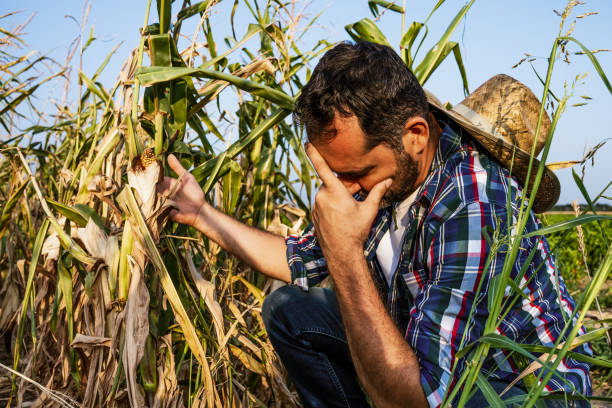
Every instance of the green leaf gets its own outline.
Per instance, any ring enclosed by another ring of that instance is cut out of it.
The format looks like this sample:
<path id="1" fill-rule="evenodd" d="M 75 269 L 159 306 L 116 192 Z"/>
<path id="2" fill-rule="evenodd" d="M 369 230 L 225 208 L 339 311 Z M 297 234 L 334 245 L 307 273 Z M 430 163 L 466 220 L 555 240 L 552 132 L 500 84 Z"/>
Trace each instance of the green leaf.
<path id="1" fill-rule="evenodd" d="M 412 64 L 414 57 L 411 53 L 411 49 L 413 44 L 421 30 L 424 24 L 419 22 L 414 21 L 410 26 L 400 41 L 399 45 L 403 52 L 404 61 L 412 70 Z"/>
<path id="2" fill-rule="evenodd" d="M 378 6 L 379 6 L 386 10 L 390 10 L 402 14 L 406 13 L 405 12 L 404 8 L 396 4 L 398 0 L 391 2 L 383 0 L 369 0 L 368 3 L 370 9 L 375 17 L 379 16 L 378 10 Z"/>
<path id="3" fill-rule="evenodd" d="M 391 46 L 388 40 L 372 20 L 365 18 L 357 22 L 345 26 L 345 29 L 350 36 L 354 40 L 358 42 L 363 40 L 380 44 Z"/>
<path id="4" fill-rule="evenodd" d="M 439 0 L 433 8 L 428 16 L 425 21 L 426 24 L 435 12 L 445 1 L 446 0 Z"/>
<path id="5" fill-rule="evenodd" d="M 113 104 L 112 100 L 106 92 L 100 87 L 99 87 L 91 80 L 81 71 L 79 71 L 79 77 L 85 85 L 89 91 L 99 97 L 103 101 L 108 104 Z"/>
<path id="6" fill-rule="evenodd" d="M 478 373 L 476 379 L 476 384 L 482 392 L 490 407 L 506 408 L 506 406 L 497 393 L 489 383 L 482 373 Z"/>
<path id="7" fill-rule="evenodd" d="M 168 67 L 172 66 L 171 59 L 171 50 L 170 41 L 171 43 L 170 34 L 164 34 L 150 35 L 149 40 L 152 58 L 151 65 L 161 67 Z"/>
<path id="8" fill-rule="evenodd" d="M 459 46 L 456 42 L 446 42 L 443 46 L 439 47 L 433 55 L 436 58 L 427 60 L 427 56 L 415 70 L 415 75 L 421 84 L 424 85 L 433 73 L 453 50 Z"/>
<path id="9" fill-rule="evenodd" d="M 211 0 L 205 0 L 207 1 L 202 1 L 194 4 L 188 7 L 183 8 L 177 15 L 177 20 L 175 24 L 177 25 L 184 20 L 193 16 L 196 14 L 203 13 L 209 6 Z"/>
<path id="10" fill-rule="evenodd" d="M 37 234 L 32 250 L 32 257 L 30 261 L 27 280 L 20 312 L 18 319 L 17 336 L 15 342 L 15 347 L 13 365 L 13 369 L 17 370 L 19 362 L 21 346 L 23 343 L 23 334 L 27 309 L 32 299 L 33 287 L 34 278 L 36 274 L 36 268 L 38 264 L 42 249 L 50 223 L 48 218 L 45 218 Z M 13 376 L 13 390 L 15 386 L 15 376 Z"/>
<path id="11" fill-rule="evenodd" d="M 168 32 L 170 26 L 171 16 L 171 6 L 172 0 L 157 0 L 157 6 L 159 18 L 160 26 L 160 33 L 164 34 Z"/>
<path id="12" fill-rule="evenodd" d="M 215 163 L 213 170 L 208 179 L 202 188 L 205 194 L 209 194 L 208 193 L 216 181 L 218 177 L 219 171 L 225 160 L 227 156 L 227 151 L 224 151 L 218 156 L 214 159 L 212 159 Z"/>
<path id="13" fill-rule="evenodd" d="M 289 110 L 278 109 L 262 122 L 245 137 L 239 140 L 233 144 L 226 150 L 228 159 L 232 159 L 264 134 L 268 130 L 280 122 L 291 113 Z M 213 161 L 209 161 L 195 168 L 192 173 L 199 182 L 203 179 L 208 176 L 215 166 L 217 162 Z"/>
<path id="14" fill-rule="evenodd" d="M 463 91 L 466 96 L 470 93 L 468 83 L 465 67 L 463 63 L 461 54 L 460 49 L 457 44 L 453 49 L 453 54 L 459 70 L 462 80 Z"/>
<path id="15" fill-rule="evenodd" d="M 590 210 L 597 216 L 597 212 L 595 206 L 586 189 L 582 180 L 574 169 L 572 169 L 572 174 L 573 178 L 581 193 L 585 199 L 588 205 Z M 598 225 L 602 236 L 607 247 L 609 245 L 609 241 L 606 232 L 601 223 L 598 220 Z"/>
<path id="16" fill-rule="evenodd" d="M 149 86 L 154 84 L 184 77 L 194 77 L 214 79 L 226 81 L 240 89 L 273 102 L 286 109 L 293 110 L 295 101 L 294 98 L 279 90 L 268 87 L 257 82 L 239 77 L 223 72 L 205 69 L 181 67 L 144 67 L 137 70 L 136 75 L 143 86 Z"/>
<path id="17" fill-rule="evenodd" d="M 96 223 L 98 227 L 99 227 L 103 230 L 108 233 L 108 228 L 104 224 L 104 222 L 96 211 L 90 207 L 84 204 L 76 203 L 74 208 L 86 221 L 86 222 L 90 219 Z"/>
<path id="18" fill-rule="evenodd" d="M 81 54 L 83 54 L 88 47 L 96 40 L 96 37 L 94 37 L 94 27 L 92 26 L 90 30 L 89 38 L 83 46 L 81 50 Z"/>
<path id="19" fill-rule="evenodd" d="M 612 95 L 612 86 L 611 84 L 594 54 L 585 46 L 579 41 L 572 37 L 563 37 L 558 40 L 564 40 L 571 41 L 575 43 L 580 46 L 584 53 L 587 55 L 598 74 L 602 80 L 608 90 Z"/>
<path id="20" fill-rule="evenodd" d="M 603 220 L 608 220 L 612 219 L 612 216 L 596 215 L 588 214 L 590 215 L 582 215 L 578 217 L 568 220 L 562 221 L 535 231 L 530 232 L 524 235 L 525 238 L 535 236 L 544 235 L 566 230 L 581 225 L 591 222 Z"/>
<path id="21" fill-rule="evenodd" d="M 58 275 L 60 287 L 64 298 L 64 302 L 66 307 L 66 318 L 68 325 L 68 332 L 69 342 L 71 343 L 74 338 L 74 331 L 73 326 L 74 322 L 73 313 L 72 284 L 72 277 L 70 273 L 67 268 L 66 268 L 62 259 L 59 259 L 57 263 L 58 269 Z"/>
<path id="22" fill-rule="evenodd" d="M 87 223 L 87 218 L 83 216 L 80 212 L 64 204 L 55 201 L 50 199 L 46 199 L 47 203 L 56 211 L 64 216 L 69 220 L 73 222 L 80 227 L 85 227 Z"/>
<path id="23" fill-rule="evenodd" d="M 31 177 L 28 177 L 20 186 L 16 188 L 9 198 L 2 210 L 0 217 L 0 236 L 2 236 L 4 231 L 8 224 L 11 219 L 12 212 L 20 198 L 22 193 L 29 183 Z"/>
<path id="24" fill-rule="evenodd" d="M 489 291 L 488 302 L 488 310 L 494 310 L 494 307 L 493 302 L 495 301 L 495 297 L 493 294 L 497 293 L 500 290 L 505 290 L 502 286 L 502 278 L 503 278 L 501 274 L 497 274 L 491 278 Z"/>
<path id="25" fill-rule="evenodd" d="M 224 211 L 228 214 L 234 214 L 240 197 L 240 192 L 242 185 L 242 169 L 236 161 L 232 160 L 229 162 L 230 168 L 229 172 L 223 177 L 223 205 Z"/>
<path id="26" fill-rule="evenodd" d="M 246 35 L 232 47 L 222 54 L 205 62 L 202 66 L 198 67 L 202 69 L 210 67 L 218 63 L 225 58 L 231 53 L 239 48 L 246 42 L 251 38 L 259 33 L 263 30 L 268 30 L 270 26 L 264 27 L 263 28 L 259 25 L 255 24 L 249 24 Z"/>
<path id="27" fill-rule="evenodd" d="M 453 49 L 448 45 L 450 37 L 457 27 L 460 22 L 465 16 L 467 12 L 473 4 L 474 0 L 471 0 L 468 4 L 464 5 L 449 25 L 438 42 L 434 45 L 414 71 L 415 75 L 421 84 L 424 84 L 435 68 L 441 63 L 440 56 L 444 53 L 448 54 Z M 434 9 L 435 10 L 442 2 L 441 0 Z"/>

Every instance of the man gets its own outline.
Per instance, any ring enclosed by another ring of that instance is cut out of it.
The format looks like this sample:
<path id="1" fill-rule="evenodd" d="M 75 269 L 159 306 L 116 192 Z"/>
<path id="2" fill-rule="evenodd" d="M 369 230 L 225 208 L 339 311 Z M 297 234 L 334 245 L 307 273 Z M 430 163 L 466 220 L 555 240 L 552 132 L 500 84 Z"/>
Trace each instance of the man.
<path id="1" fill-rule="evenodd" d="M 516 214 L 522 188 L 497 159 L 508 167 L 512 156 L 519 159 L 512 172 L 525 177 L 526 152 L 530 150 L 540 104 L 522 84 L 500 75 L 492 91 L 487 84 L 473 93 L 481 98 L 469 98 L 455 111 L 447 111 L 427 96 L 405 64 L 390 48 L 366 42 L 339 44 L 323 56 L 297 101 L 296 117 L 305 127 L 310 141 L 305 148 L 322 182 L 312 212 L 313 225 L 300 237 L 283 238 L 240 223 L 209 206 L 194 178 L 187 174 L 173 198 L 177 206 L 173 219 L 193 226 L 252 267 L 273 278 L 292 283 L 268 295 L 262 311 L 269 337 L 295 384 L 305 407 L 368 407 L 368 398 L 378 407 L 439 406 L 465 367 L 465 360 L 454 357 L 460 347 L 481 337 L 487 317 L 491 278 L 501 272 L 505 251 L 493 251 L 482 230 L 506 232 Z M 570 315 L 575 305 L 562 281 L 557 281 L 547 242 L 541 237 L 524 238 L 510 277 L 523 276 L 520 285 L 525 291 L 501 322 L 497 331 L 517 342 L 552 345 L 564 329 L 563 313 Z M 589 364 L 566 357 L 560 365 L 564 380 L 554 376 L 547 386 L 547 391 L 590 394 Z M 492 350 L 481 371 L 499 394 L 520 372 L 517 359 L 502 350 Z M 558 197 L 558 181 L 547 172 L 535 202 L 539 208 L 550 208 Z M 509 122 L 489 115 L 526 106 L 530 112 L 511 113 Z M 334 290 L 311 287 L 330 274 Z M 172 155 L 168 163 L 178 175 L 186 172 Z M 534 231 L 540 226 L 531 213 L 525 230 Z M 468 402 L 470 406 L 488 404 L 481 393 Z M 505 396 L 524 394 L 525 390 L 517 384 Z M 168 191 L 173 179 L 165 178 L 160 191 Z M 484 99 L 497 107 L 488 114 Z M 503 105 L 514 97 L 515 107 Z M 546 117 L 540 133 L 546 136 Z M 521 123 L 521 131 L 507 133 Z M 591 354 L 588 344 L 579 351 Z"/>

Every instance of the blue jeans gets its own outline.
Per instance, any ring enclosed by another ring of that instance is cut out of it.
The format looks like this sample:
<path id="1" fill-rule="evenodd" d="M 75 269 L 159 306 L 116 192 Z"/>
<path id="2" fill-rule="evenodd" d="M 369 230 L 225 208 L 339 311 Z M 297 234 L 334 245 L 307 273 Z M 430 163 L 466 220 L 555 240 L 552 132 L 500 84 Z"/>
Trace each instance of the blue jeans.
<path id="1" fill-rule="evenodd" d="M 295 286 L 283 286 L 267 296 L 263 305 L 262 315 L 270 341 L 286 368 L 296 388 L 304 407 L 308 408 L 313 407 L 329 408 L 338 407 L 370 407 L 368 400 L 359 383 L 350 354 L 340 313 L 334 292 L 330 289 L 312 288 L 306 292 Z M 468 402 L 466 406 L 480 408 L 490 406 L 479 389 Z M 525 390 L 517 384 L 504 395 L 505 399 L 525 394 Z M 546 408 L 566 407 L 564 400 L 545 400 Z M 500 381 L 489 382 L 497 392 L 501 392 L 508 384 Z M 590 407 L 587 401 L 576 401 L 575 407 Z M 411 407 L 410 402 L 406 402 L 406 407 Z M 572 400 L 567 406 L 572 407 Z"/>

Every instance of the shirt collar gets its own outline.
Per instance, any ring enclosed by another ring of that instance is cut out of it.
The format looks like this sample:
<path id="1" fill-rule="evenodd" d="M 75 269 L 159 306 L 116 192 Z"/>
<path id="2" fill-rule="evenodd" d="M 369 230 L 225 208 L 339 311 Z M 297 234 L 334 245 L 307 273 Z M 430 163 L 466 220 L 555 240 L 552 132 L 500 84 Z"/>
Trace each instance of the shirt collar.
<path id="1" fill-rule="evenodd" d="M 443 120 L 436 118 L 442 130 L 437 148 L 430 168 L 429 173 L 417 191 L 415 202 L 411 206 L 416 205 L 417 201 L 423 207 L 428 208 L 433 201 L 438 190 L 443 168 L 446 161 L 458 150 L 461 145 L 461 130 L 448 123 Z M 389 227 L 392 213 L 392 206 L 388 206 L 379 211 L 370 231 L 368 238 L 364 244 L 364 254 L 367 260 L 370 261 L 375 257 L 375 250 L 380 240 Z M 365 198 L 358 193 L 353 196 L 360 201 Z"/>
<path id="2" fill-rule="evenodd" d="M 460 148 L 461 144 L 462 134 L 461 129 L 443 120 L 436 118 L 442 130 L 439 140 L 438 147 L 435 153 L 427 176 L 421 185 L 416 200 L 424 207 L 429 207 L 433 201 L 438 190 L 438 186 L 441 180 L 441 175 L 445 162 Z"/>

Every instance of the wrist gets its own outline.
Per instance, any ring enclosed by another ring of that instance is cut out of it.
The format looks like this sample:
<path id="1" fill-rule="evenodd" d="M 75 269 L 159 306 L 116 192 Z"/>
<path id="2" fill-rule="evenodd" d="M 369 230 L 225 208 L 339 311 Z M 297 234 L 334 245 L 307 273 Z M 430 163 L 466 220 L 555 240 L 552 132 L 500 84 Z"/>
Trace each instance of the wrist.
<path id="1" fill-rule="evenodd" d="M 333 263 L 350 265 L 364 258 L 363 243 L 349 241 L 345 241 L 338 245 L 334 245 L 327 248 L 323 248 L 323 250 L 326 260 L 332 260 L 335 262 Z"/>
<path id="2" fill-rule="evenodd" d="M 196 212 L 195 217 L 193 221 L 190 225 L 195 228 L 202 232 L 205 230 L 206 226 L 205 224 L 207 219 L 210 217 L 210 207 L 205 200 Z"/>
<path id="3" fill-rule="evenodd" d="M 356 246 L 352 250 L 342 251 L 332 251 L 328 254 L 324 254 L 330 274 L 334 279 L 334 281 L 342 281 L 350 277 L 355 277 L 360 274 L 360 270 L 368 270 L 366 259 L 361 246 Z"/>

